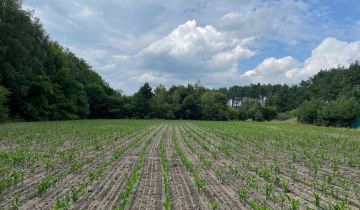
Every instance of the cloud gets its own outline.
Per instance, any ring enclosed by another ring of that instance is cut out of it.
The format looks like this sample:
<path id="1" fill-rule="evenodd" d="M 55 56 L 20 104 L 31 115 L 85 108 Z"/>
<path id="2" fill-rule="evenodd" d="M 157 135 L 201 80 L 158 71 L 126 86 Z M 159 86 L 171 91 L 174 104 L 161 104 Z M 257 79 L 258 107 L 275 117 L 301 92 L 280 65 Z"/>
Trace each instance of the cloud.
<path id="1" fill-rule="evenodd" d="M 253 39 L 240 40 L 226 33 L 218 31 L 213 26 L 209 25 L 202 27 L 197 25 L 195 19 L 184 23 L 177 27 L 165 37 L 152 43 L 138 54 L 137 57 L 140 61 L 142 67 L 159 70 L 163 72 L 182 73 L 187 72 L 191 72 L 195 74 L 199 72 L 205 72 L 222 71 L 235 65 L 241 60 L 249 58 L 255 55 L 255 52 L 248 48 L 248 47 Z"/>
<path id="2" fill-rule="evenodd" d="M 330 37 L 323 40 L 317 47 L 312 50 L 311 56 L 302 63 L 290 56 L 277 59 L 273 57 L 265 59 L 253 69 L 248 71 L 241 75 L 241 78 L 254 83 L 260 82 L 261 83 L 293 83 L 298 82 L 314 75 L 321 70 L 335 68 L 339 66 L 343 66 L 347 67 L 356 60 L 360 60 L 360 41 L 350 42 L 341 41 L 332 37 Z"/>
<path id="3" fill-rule="evenodd" d="M 240 37 L 256 36 L 260 35 L 267 39 L 280 41 L 292 45 L 297 43 L 299 39 L 305 39 L 309 37 L 305 32 L 308 28 L 308 24 L 306 18 L 309 14 L 308 5 L 302 1 L 285 0 L 277 1 L 276 2 L 272 1 L 261 2 L 257 4 L 255 3 L 241 9 L 239 11 L 227 13 L 218 21 L 217 26 L 220 30 L 235 32 Z"/>
<path id="4" fill-rule="evenodd" d="M 253 69 L 245 72 L 241 77 L 250 81 L 251 82 L 256 83 L 260 82 L 261 83 L 287 83 L 292 79 L 288 73 L 290 71 L 299 66 L 299 62 L 291 56 L 287 56 L 279 59 L 277 59 L 273 57 L 267 58 L 264 60 L 258 65 Z"/>
<path id="5" fill-rule="evenodd" d="M 249 58 L 255 55 L 255 52 L 240 46 L 241 45 L 237 45 L 236 47 L 231 50 L 223 52 L 220 52 L 216 54 L 212 57 L 210 61 L 210 65 L 213 65 L 217 67 L 224 67 L 226 68 L 229 64 L 234 65 L 239 59 L 244 58 Z"/>
<path id="6" fill-rule="evenodd" d="M 296 76 L 305 77 L 312 76 L 318 72 L 322 69 L 327 69 L 336 67 L 340 65 L 344 66 L 348 66 L 356 60 L 360 60 L 360 41 L 350 42 L 341 41 L 335 38 L 331 37 L 323 40 L 321 44 L 312 50 L 311 57 L 305 60 L 303 68 L 298 71 Z"/>
<path id="7" fill-rule="evenodd" d="M 124 54 L 120 54 L 112 56 L 112 62 L 117 63 L 120 69 L 119 71 L 124 72 L 119 78 L 123 78 L 129 83 L 136 87 L 148 81 L 151 85 L 157 85 L 162 84 L 169 86 L 176 84 L 183 84 L 187 82 L 193 82 L 199 79 L 208 85 L 212 82 L 215 75 L 225 78 L 228 72 L 237 72 L 237 64 L 242 60 L 250 58 L 257 53 L 249 48 L 256 39 L 252 37 L 240 40 L 229 34 L 219 31 L 211 25 L 199 26 L 195 20 L 191 20 L 177 26 L 173 30 L 163 37 L 151 43 L 138 53 L 134 55 Z M 107 69 L 114 66 L 112 64 L 103 66 L 101 71 L 106 73 L 111 72 Z"/>
<path id="8" fill-rule="evenodd" d="M 323 43 L 316 53 L 313 48 L 326 37 L 336 37 L 349 41 L 357 40 L 360 33 L 358 10 L 354 3 L 359 4 L 354 0 L 335 4 L 332 0 L 325 5 L 318 1 L 278 0 L 226 0 L 222 1 L 208 0 L 195 0 L 190 3 L 185 0 L 162 1 L 158 0 L 121 1 L 111 0 L 94 1 L 74 0 L 64 4 L 62 0 L 43 1 L 37 0 L 24 0 L 24 8 L 34 10 L 52 39 L 57 41 L 85 60 L 114 88 L 122 88 L 126 94 L 134 93 L 145 80 L 154 85 L 162 84 L 169 85 L 195 81 L 200 79 L 205 86 L 212 87 L 228 86 L 259 81 L 270 82 L 295 82 L 313 75 L 321 68 L 337 66 L 339 64 L 348 64 L 356 55 L 356 51 L 351 53 L 350 45 L 357 49 L 357 44 L 335 40 Z M 329 55 L 332 50 L 335 54 Z M 338 56 L 336 52 L 342 52 Z"/>

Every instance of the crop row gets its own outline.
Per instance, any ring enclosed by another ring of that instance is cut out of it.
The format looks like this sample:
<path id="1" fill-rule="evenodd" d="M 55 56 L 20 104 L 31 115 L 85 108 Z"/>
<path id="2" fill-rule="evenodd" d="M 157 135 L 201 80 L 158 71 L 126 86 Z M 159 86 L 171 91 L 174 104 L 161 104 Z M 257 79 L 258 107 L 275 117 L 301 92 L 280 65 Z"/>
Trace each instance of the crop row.
<path id="1" fill-rule="evenodd" d="M 229 154 L 236 154 L 237 159 L 244 168 L 240 170 L 247 173 L 246 170 L 255 172 L 260 177 L 266 181 L 267 185 L 265 185 L 265 193 L 270 195 L 265 197 L 272 197 L 271 194 L 267 193 L 273 191 L 271 185 L 281 187 L 286 194 L 281 193 L 276 201 L 278 202 L 288 200 L 290 201 L 290 206 L 300 206 L 297 201 L 304 199 L 304 192 L 300 192 L 296 192 L 299 197 L 299 199 L 289 198 L 289 185 L 291 190 L 297 190 L 294 188 L 301 179 L 294 173 L 293 176 L 285 173 L 283 168 L 284 166 L 277 162 L 273 162 L 271 156 L 277 155 L 274 150 L 266 149 L 266 153 L 270 153 L 265 156 L 260 156 L 265 149 L 262 147 L 255 147 L 259 150 L 253 149 L 252 141 L 244 139 L 241 139 L 242 134 L 238 132 L 237 135 L 233 135 L 232 138 L 226 137 L 224 133 L 220 133 L 220 137 L 214 143 L 214 134 L 219 135 L 218 130 L 211 128 L 212 132 L 209 132 L 208 128 L 206 132 L 202 132 L 198 127 L 191 124 L 192 130 L 198 130 L 192 135 L 198 135 L 199 138 L 207 142 L 208 145 L 213 145 L 221 152 L 226 155 L 226 150 L 223 150 L 224 145 L 229 144 Z M 343 197 L 335 195 L 330 195 L 334 198 L 329 200 L 329 197 L 323 195 L 328 195 L 330 194 L 321 190 L 313 185 L 309 184 L 307 188 L 313 188 L 312 192 L 306 193 L 307 201 L 310 206 L 320 206 L 323 208 L 334 208 L 337 206 L 343 206 L 356 205 L 356 202 L 351 200 L 350 197 L 348 200 Z M 249 193 L 242 189 L 240 194 L 244 197 Z M 249 151 L 257 154 L 254 159 L 251 152 L 249 155 Z M 247 175 L 236 175 L 245 179 Z M 266 144 L 267 138 L 263 139 L 263 143 Z M 348 195 L 356 196 L 356 191 L 354 195 L 350 192 Z M 236 170 L 231 166 L 233 174 Z M 334 185 L 328 179 L 329 185 Z M 311 200 L 308 196 L 314 197 Z M 340 187 L 340 192 L 344 192 Z M 242 149 L 245 147 L 248 151 Z M 253 138 L 256 138 L 255 133 Z M 215 133 L 210 135 L 208 133 Z M 344 180 L 346 178 L 340 177 Z M 240 144 L 242 146 L 236 146 Z M 272 145 L 268 145 L 269 148 Z M 336 186 L 335 189 L 339 189 Z M 288 182 L 292 181 L 291 184 Z M 242 152 L 244 151 L 246 155 Z"/>
<path id="2" fill-rule="evenodd" d="M 143 136 L 139 136 L 129 144 L 122 147 L 117 150 L 112 154 L 111 158 L 103 162 L 93 171 L 89 175 L 86 180 L 84 180 L 76 185 L 72 187 L 73 188 L 62 197 L 64 198 L 57 198 L 55 206 L 55 209 L 68 209 L 72 203 L 78 200 L 80 196 L 84 195 L 87 191 L 87 188 L 97 179 L 98 179 L 109 166 L 120 158 L 128 151 L 135 146 L 139 146 L 139 143 L 143 142 Z M 149 135 L 147 135 L 147 142 L 145 147 L 143 148 L 142 153 L 144 152 L 148 145 L 151 141 L 152 137 L 157 133 L 153 132 Z M 143 159 L 142 155 L 139 162 L 141 162 L 141 158 Z M 136 169 L 140 167 L 137 165 Z"/>

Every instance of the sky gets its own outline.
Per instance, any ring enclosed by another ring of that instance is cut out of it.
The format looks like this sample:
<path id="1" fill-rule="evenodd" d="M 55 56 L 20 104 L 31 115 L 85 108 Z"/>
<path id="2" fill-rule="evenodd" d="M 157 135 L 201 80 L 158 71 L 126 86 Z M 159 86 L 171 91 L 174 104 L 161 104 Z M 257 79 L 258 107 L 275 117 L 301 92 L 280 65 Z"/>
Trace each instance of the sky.
<path id="1" fill-rule="evenodd" d="M 157 0 L 65 0 L 23 0 L 23 8 L 34 11 L 35 16 L 39 17 L 44 28 L 53 40 L 57 41 L 63 46 L 86 60 L 109 84 L 113 89 L 120 89 L 126 94 L 133 94 L 147 81 L 153 86 L 161 84 L 167 86 L 193 83 L 200 80 L 203 85 L 210 88 L 229 87 L 233 85 L 245 85 L 253 83 L 295 84 L 312 76 L 321 70 L 341 66 L 347 67 L 356 60 L 360 60 L 360 0 L 236 0 L 173 0 L 169 1 Z"/>

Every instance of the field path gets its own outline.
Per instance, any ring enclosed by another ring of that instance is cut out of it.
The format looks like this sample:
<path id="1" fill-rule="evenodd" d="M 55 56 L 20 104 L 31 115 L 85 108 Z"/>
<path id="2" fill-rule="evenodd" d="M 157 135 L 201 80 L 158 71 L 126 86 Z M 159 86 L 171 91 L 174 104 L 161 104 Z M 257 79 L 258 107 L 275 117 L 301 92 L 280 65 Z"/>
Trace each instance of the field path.
<path id="1" fill-rule="evenodd" d="M 58 174 L 65 170 L 69 170 L 71 164 L 69 163 L 56 168 L 48 172 L 42 171 L 26 179 L 20 183 L 11 188 L 6 194 L 3 199 L 0 209 L 8 209 L 13 201 L 14 195 L 17 195 L 21 204 L 24 205 L 29 202 L 31 206 L 32 199 L 39 199 L 39 196 L 37 194 L 37 186 L 42 179 L 47 176 L 54 175 Z M 97 151 L 91 150 L 84 158 L 94 157 L 98 156 L 98 158 L 94 160 L 87 161 L 85 165 L 79 170 L 68 174 L 66 178 L 55 185 L 56 186 L 68 180 L 80 180 L 89 169 L 99 164 L 104 160 L 111 156 L 112 152 L 117 149 L 127 144 L 131 141 L 136 137 L 143 134 L 146 128 L 140 132 L 130 134 L 118 140 L 116 145 L 110 148 L 110 145 L 106 145 L 101 151 Z M 52 188 L 47 191 L 55 190 L 53 191 L 59 190 L 59 188 Z"/>
<path id="2" fill-rule="evenodd" d="M 164 133 L 162 133 L 156 137 L 154 141 L 149 147 L 146 158 L 144 163 L 144 167 L 141 174 L 140 181 L 132 198 L 129 209 L 147 210 L 154 209 L 162 210 L 162 185 L 161 164 L 159 152 L 159 149 L 161 138 L 164 138 Z M 166 132 L 168 132 L 168 128 L 166 128 Z"/>
<path id="3" fill-rule="evenodd" d="M 248 209 L 242 205 L 238 199 L 236 194 L 234 190 L 229 187 L 222 184 L 220 182 L 216 177 L 214 171 L 205 169 L 201 167 L 201 163 L 195 155 L 187 148 L 181 135 L 178 126 L 176 126 L 176 135 L 179 142 L 180 146 L 185 153 L 192 162 L 198 167 L 199 177 L 202 179 L 206 180 L 206 187 L 205 194 L 211 203 L 217 203 L 220 209 Z"/>
<path id="4" fill-rule="evenodd" d="M 206 209 L 202 203 L 198 192 L 195 187 L 190 175 L 186 170 L 182 164 L 178 156 L 174 156 L 174 151 L 172 139 L 172 131 L 168 132 L 166 144 L 165 146 L 166 154 L 169 163 L 169 169 L 168 174 L 169 178 L 170 192 L 172 200 L 172 204 L 171 209 L 182 209 L 186 210 L 201 209 Z"/>
<path id="5" fill-rule="evenodd" d="M 309 203 L 307 204 L 310 208 L 317 209 L 313 203 L 314 200 L 313 195 L 313 189 L 311 189 L 311 185 L 302 180 L 297 180 L 299 181 L 290 183 L 289 188 L 289 192 L 286 193 L 294 198 Z M 220 154 L 221 158 L 224 162 L 223 166 L 224 165 L 233 164 L 238 165 L 241 170 L 243 174 L 248 174 L 261 180 L 257 181 L 264 184 L 267 182 L 260 177 L 253 171 L 247 169 L 243 169 L 238 163 L 242 158 L 246 158 L 245 153 L 247 152 L 243 151 L 245 152 L 240 152 L 235 155 L 234 159 L 228 158 L 224 154 Z M 187 124 L 192 127 L 191 128 L 196 130 L 207 135 L 210 139 L 221 142 L 218 136 L 214 135 L 213 133 L 202 128 L 191 124 Z M 359 208 L 359 204 L 356 200 L 355 195 L 349 194 L 349 205 L 348 205 L 350 209 L 355 209 Z M 320 202 L 322 208 L 327 209 L 326 204 L 329 203 L 335 204 L 334 200 L 329 196 L 323 196 Z M 279 175 L 287 180 L 291 180 L 291 171 L 284 169 Z M 297 171 L 302 177 L 306 177 L 311 180 L 314 178 L 308 177 L 307 174 L 301 174 L 301 169 L 305 167 L 299 165 Z M 277 204 L 269 201 L 268 205 L 275 209 L 280 208 Z M 256 158 L 257 157 L 266 161 L 270 161 L 264 157 L 260 154 L 256 154 Z M 235 183 L 239 181 L 238 179 L 232 179 L 232 182 Z M 282 189 L 276 189 L 277 193 L 281 193 Z M 249 145 L 246 149 L 250 150 L 253 148 Z M 236 148 L 236 145 L 230 145 L 235 148 Z M 322 192 L 318 190 L 318 193 L 322 194 Z M 184 128 L 188 131 L 189 127 Z M 286 161 L 286 157 L 282 160 Z"/>
<path id="6" fill-rule="evenodd" d="M 114 165 L 109 168 L 112 168 L 102 175 L 97 182 L 90 187 L 90 194 L 77 202 L 72 209 L 84 209 L 104 209 L 102 210 L 112 209 L 116 206 L 119 201 L 119 195 L 125 186 L 127 181 L 126 177 L 130 177 L 137 161 L 139 156 L 140 152 L 145 145 L 146 141 L 153 140 L 148 138 L 159 138 L 165 129 L 163 127 L 155 136 L 147 135 L 142 142 L 140 146 L 126 153 L 122 159 L 117 161 Z"/>
<path id="7" fill-rule="evenodd" d="M 72 174 L 67 175 L 64 180 L 62 180 L 56 185 L 62 187 L 54 187 L 48 190 L 44 195 L 40 196 L 36 196 L 32 199 L 22 205 L 19 209 L 51 209 L 54 207 L 57 197 L 61 197 L 65 193 L 71 189 L 71 187 L 85 180 L 93 170 L 94 170 L 104 161 L 109 160 L 113 152 L 117 149 L 122 147 L 134 140 L 135 139 L 131 138 L 118 146 L 118 147 L 112 149 L 107 152 L 104 156 L 82 168 L 79 172 Z M 115 164 L 118 162 L 123 162 L 121 157 Z M 127 161 L 124 160 L 124 165 L 128 165 Z M 140 147 L 138 146 L 132 149 L 136 150 Z M 151 133 L 155 132 L 155 130 L 147 132 Z M 131 148 L 129 152 L 130 154 L 132 150 Z M 111 169 L 113 166 L 108 167 Z M 109 173 L 112 174 L 112 172 Z"/>

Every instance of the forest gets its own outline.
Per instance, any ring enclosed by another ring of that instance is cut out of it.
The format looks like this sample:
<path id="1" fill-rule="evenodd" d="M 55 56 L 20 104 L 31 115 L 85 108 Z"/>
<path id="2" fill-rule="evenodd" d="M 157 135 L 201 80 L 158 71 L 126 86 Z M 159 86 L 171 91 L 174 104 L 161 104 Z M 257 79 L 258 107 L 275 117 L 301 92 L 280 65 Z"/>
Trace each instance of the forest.
<path id="1" fill-rule="evenodd" d="M 360 63 L 356 61 L 348 67 L 340 67 L 332 69 L 325 69 L 307 80 L 295 85 L 279 84 L 254 84 L 242 86 L 233 86 L 228 88 L 210 89 L 203 86 L 200 82 L 186 85 L 177 85 L 167 88 L 162 85 L 152 88 L 147 82 L 135 93 L 130 96 L 124 95 L 121 91 L 112 89 L 89 64 L 50 38 L 43 28 L 39 19 L 30 12 L 22 9 L 20 0 L 3 0 L 0 6 L 0 115 L 1 121 L 14 120 L 21 121 L 66 120 L 91 118 L 137 118 L 223 120 L 246 120 L 250 119 L 258 121 L 277 119 L 284 120 L 295 117 L 301 122 L 329 126 L 349 126 L 360 114 Z M 228 101 L 236 102 L 237 106 L 232 106 Z"/>

